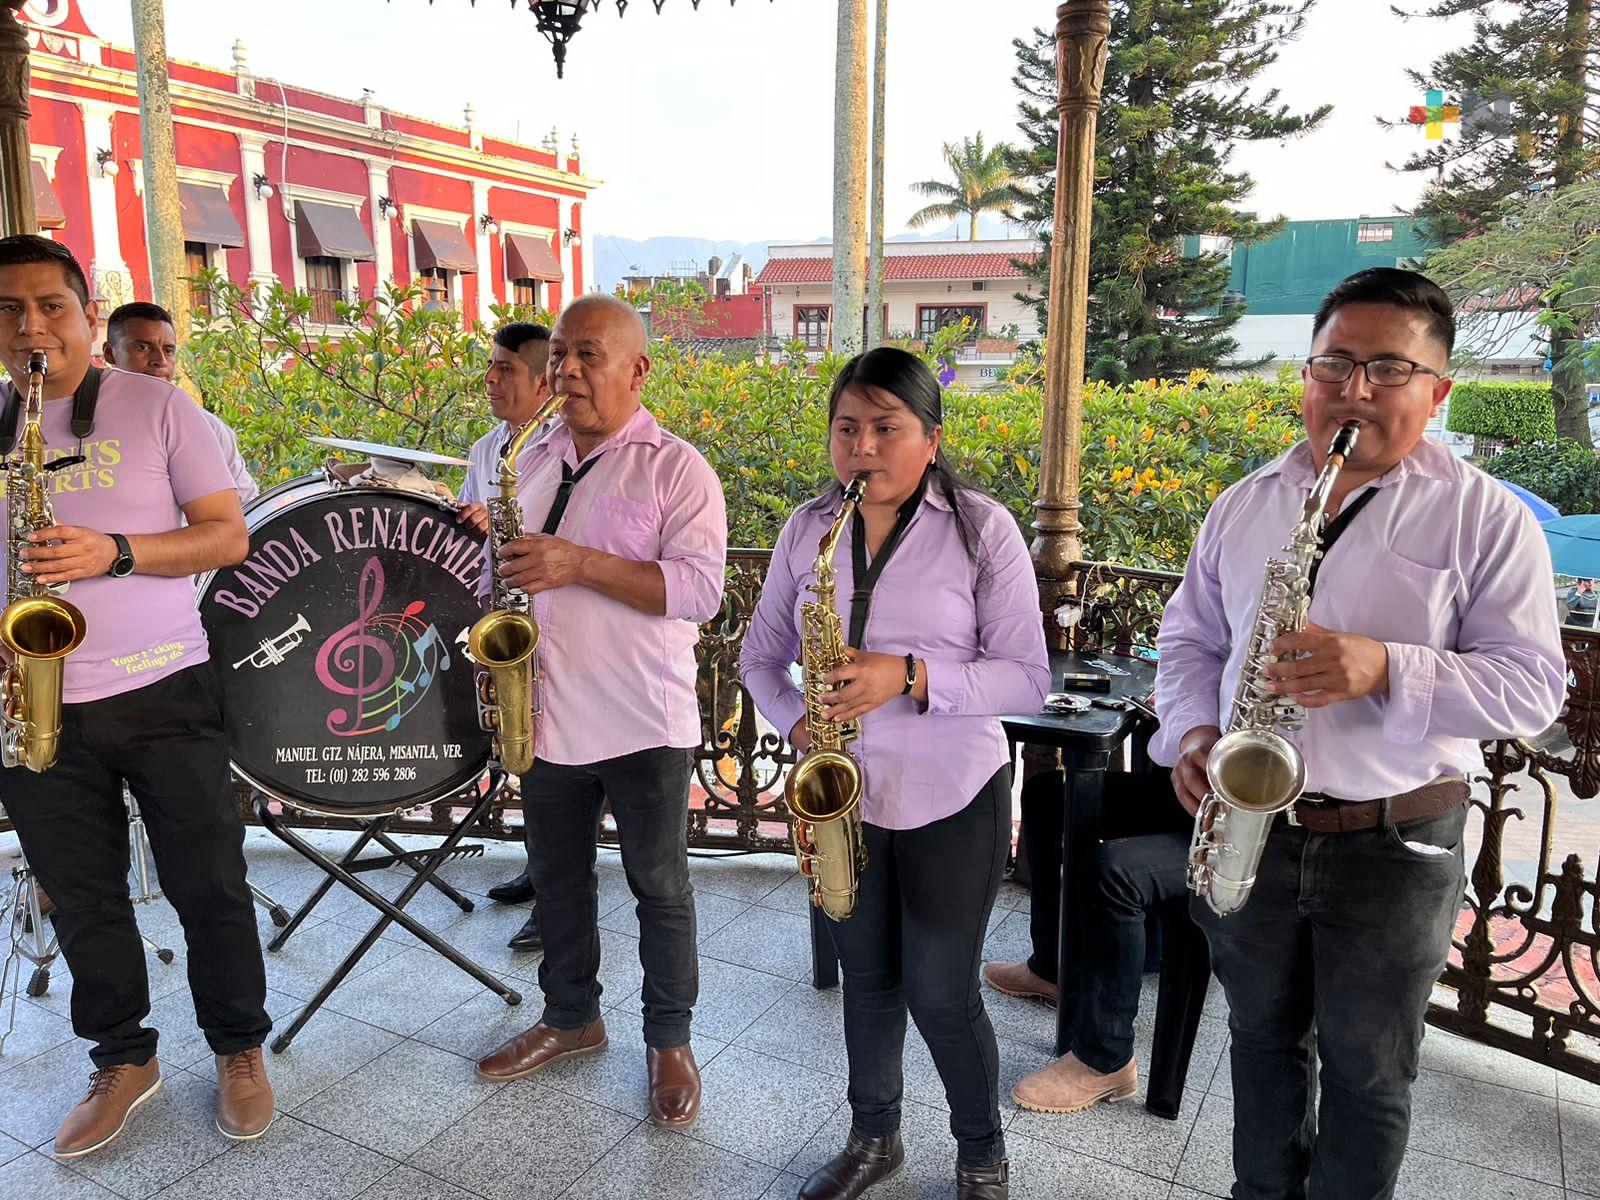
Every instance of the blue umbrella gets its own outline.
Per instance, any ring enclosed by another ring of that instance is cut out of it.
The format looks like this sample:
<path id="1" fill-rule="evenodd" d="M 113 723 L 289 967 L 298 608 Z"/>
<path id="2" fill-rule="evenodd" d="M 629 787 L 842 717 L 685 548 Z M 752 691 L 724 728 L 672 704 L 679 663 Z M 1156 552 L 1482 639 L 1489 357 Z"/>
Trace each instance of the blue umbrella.
<path id="1" fill-rule="evenodd" d="M 1538 521 L 1542 523 L 1558 518 L 1562 515 L 1554 505 L 1536 494 L 1521 486 L 1503 479 L 1498 479 L 1501 485 L 1525 502 L 1532 511 Z"/>
<path id="2" fill-rule="evenodd" d="M 1561 517 L 1542 524 L 1551 552 L 1554 570 L 1558 574 L 1582 578 L 1600 578 L 1600 514 L 1587 514 Z"/>

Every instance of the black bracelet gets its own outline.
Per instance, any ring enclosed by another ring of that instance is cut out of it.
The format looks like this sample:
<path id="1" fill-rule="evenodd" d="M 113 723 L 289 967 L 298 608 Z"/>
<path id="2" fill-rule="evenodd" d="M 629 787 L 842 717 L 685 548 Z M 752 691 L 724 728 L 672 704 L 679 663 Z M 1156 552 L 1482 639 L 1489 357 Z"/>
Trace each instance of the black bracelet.
<path id="1" fill-rule="evenodd" d="M 917 681 L 916 659 L 913 654 L 907 652 L 905 656 L 906 664 L 906 673 L 904 685 L 901 695 L 910 695 Z"/>

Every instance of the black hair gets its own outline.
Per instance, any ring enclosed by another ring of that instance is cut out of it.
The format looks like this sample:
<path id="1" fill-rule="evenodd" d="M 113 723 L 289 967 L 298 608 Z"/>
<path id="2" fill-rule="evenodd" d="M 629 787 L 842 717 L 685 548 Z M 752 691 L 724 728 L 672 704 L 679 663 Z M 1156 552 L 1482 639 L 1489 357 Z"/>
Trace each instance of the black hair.
<path id="1" fill-rule="evenodd" d="M 493 334 L 493 343 L 508 351 L 528 359 L 535 374 L 542 374 L 548 361 L 551 331 L 543 325 L 531 322 L 510 322 L 499 327 Z M 538 343 L 527 353 L 523 352 L 530 343 Z"/>
<path id="2" fill-rule="evenodd" d="M 121 337 L 128 322 L 139 320 L 164 323 L 175 328 L 176 324 L 170 312 L 161 306 L 151 302 L 130 302 L 117 307 L 108 318 L 106 339 L 114 344 Z"/>
<path id="3" fill-rule="evenodd" d="M 1444 346 L 1448 357 L 1453 351 L 1456 329 L 1453 306 L 1448 296 L 1436 283 L 1418 272 L 1393 267 L 1373 267 L 1353 274 L 1336 285 L 1323 300 L 1314 317 L 1312 331 L 1314 340 L 1338 308 L 1357 303 L 1387 304 L 1421 314 L 1427 319 L 1429 334 Z"/>
<path id="4" fill-rule="evenodd" d="M 830 427 L 843 392 L 850 385 L 881 388 L 901 401 L 919 421 L 925 434 L 930 434 L 943 423 L 941 387 L 931 371 L 917 356 L 896 347 L 881 346 L 852 357 L 835 377 L 828 403 L 828 419 Z M 956 473 L 950 465 L 941 446 L 927 472 L 927 484 L 938 488 L 956 517 L 958 535 L 970 561 L 980 563 L 978 552 L 979 539 L 970 508 L 962 505 L 959 496 L 962 491 L 983 495 L 982 490 Z M 842 486 L 836 483 L 824 497 L 842 494 Z"/>
<path id="5" fill-rule="evenodd" d="M 83 269 L 67 247 L 37 234 L 19 234 L 0 238 L 0 268 L 41 263 L 54 263 L 60 267 L 69 286 L 86 308 L 89 302 L 89 287 Z"/>

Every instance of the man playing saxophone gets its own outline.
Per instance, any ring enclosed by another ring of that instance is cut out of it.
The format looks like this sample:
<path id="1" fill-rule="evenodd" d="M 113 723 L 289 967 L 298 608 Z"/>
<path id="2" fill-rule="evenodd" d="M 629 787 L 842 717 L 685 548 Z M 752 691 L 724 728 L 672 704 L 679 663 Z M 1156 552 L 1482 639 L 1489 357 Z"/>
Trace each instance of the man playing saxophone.
<path id="1" fill-rule="evenodd" d="M 459 522 L 485 535 L 490 530 L 486 502 L 494 493 L 502 457 L 514 437 L 545 408 L 551 391 L 547 374 L 550 330 L 531 322 L 510 322 L 495 331 L 484 385 L 497 424 L 474 444 L 470 452 L 468 468 L 459 498 Z M 498 903 L 519 904 L 535 900 L 534 888 L 526 866 L 520 874 L 489 889 L 487 896 Z M 507 944 L 514 950 L 537 951 L 542 944 L 537 907 Z M 522 447 L 511 468 L 520 474 L 530 460 L 533 446 L 545 432 L 535 430 Z M 491 592 L 487 573 L 479 593 L 487 598 Z"/>
<path id="2" fill-rule="evenodd" d="M 1423 436 L 1447 395 L 1455 326 L 1450 300 L 1433 282 L 1411 271 L 1376 267 L 1347 278 L 1327 296 L 1315 317 L 1303 402 L 1307 439 L 1218 497 L 1204 522 L 1160 633 L 1157 705 L 1162 720 L 1150 756 L 1171 766 L 1178 799 L 1193 813 L 1208 790 L 1206 767 L 1246 662 L 1267 560 L 1280 557 L 1341 425 L 1358 423 L 1357 441 L 1331 486 L 1305 630 L 1275 638 L 1258 669 L 1266 692 L 1304 708 L 1303 727 L 1284 731 L 1305 761 L 1305 792 L 1270 824 L 1248 903 L 1226 916 L 1198 897 L 1191 902 L 1229 1001 L 1234 1104 L 1233 1156 L 1236 1200 L 1391 1197 L 1409 1136 L 1410 1103 L 1430 988 L 1443 967 L 1463 894 L 1467 775 L 1482 766 L 1477 741 L 1537 734 L 1555 719 L 1564 695 L 1565 666 L 1550 593 L 1550 554 L 1529 510 L 1495 481 Z"/>
<path id="3" fill-rule="evenodd" d="M 848 1053 L 851 1130 L 840 1152 L 811 1174 L 798 1194 L 806 1200 L 851 1200 L 901 1169 L 902 1061 L 908 1014 L 927 1044 L 946 1091 L 956 1149 L 956 1200 L 1002 1200 L 1009 1193 L 995 1039 L 979 990 L 976 966 L 1012 839 L 1010 768 L 1000 714 L 1037 710 L 1048 689 L 1049 671 L 1035 577 L 1018 524 L 1003 506 L 954 475 L 942 452 L 942 399 L 938 382 L 920 359 L 902 350 L 882 346 L 850 360 L 836 378 L 829 401 L 828 448 L 838 483 L 793 513 L 780 535 L 742 650 L 741 674 L 761 712 L 801 751 L 811 751 L 811 731 L 858 723 L 858 738 L 827 737 L 860 760 L 862 833 L 866 854 L 847 909 L 836 895 L 822 897 L 844 976 L 844 1037 Z M 807 673 L 802 689 L 789 671 L 805 642 Z M 837 623 L 820 619 L 814 605 L 834 608 Z M 812 679 L 813 662 L 841 664 Z"/>
<path id="4" fill-rule="evenodd" d="M 249 540 L 232 477 L 199 407 L 166 381 L 114 369 L 98 372 L 89 364 L 95 313 L 81 268 L 64 247 L 39 236 L 0 238 L 0 356 L 15 385 L 24 385 L 29 355 L 42 351 L 49 361 L 41 423 L 54 525 L 29 532 L 8 524 L 4 551 L 43 585 L 71 584 L 65 599 L 82 612 L 87 636 L 65 663 L 59 751 L 48 771 L 0 767 L 0 794 L 37 878 L 55 902 L 55 926 L 73 978 L 72 1015 L 75 1033 L 91 1042 L 94 1071 L 86 1096 L 65 1118 L 53 1142 L 58 1158 L 88 1154 L 118 1136 L 132 1111 L 160 1087 L 156 1031 L 142 1025 L 150 1010 L 145 959 L 127 888 L 129 849 L 124 782 L 139 802 L 167 897 L 183 920 L 197 1021 L 217 1059 L 217 1126 L 228 1138 L 247 1139 L 264 1133 L 274 1109 L 259 1050 L 268 1030 L 264 973 L 242 850 L 243 828 L 232 795 L 217 686 L 190 576 L 244 559 Z M 10 388 L 0 442 L 25 432 L 13 423 L 21 399 Z"/>
<path id="5" fill-rule="evenodd" d="M 691 1011 L 699 993 L 695 914 L 687 864 L 687 805 L 693 749 L 700 743 L 694 651 L 699 626 L 720 609 L 726 558 L 726 514 L 721 484 L 697 450 L 661 429 L 639 398 L 650 364 L 639 314 L 619 300 L 597 295 L 575 300 L 561 315 L 551 335 L 548 374 L 563 422 L 526 454 L 518 489 L 526 533 L 500 548 L 495 566 L 504 585 L 530 594 L 540 633 L 536 761 L 522 779 L 522 799 L 545 948 L 538 978 L 546 1003 L 540 1021 L 478 1062 L 478 1072 L 491 1080 L 527 1076 L 554 1061 L 603 1049 L 595 844 L 603 806 L 608 802 L 617 825 L 623 866 L 637 905 L 650 1114 L 659 1125 L 686 1126 L 699 1114 L 700 1080 L 690 1043 Z"/>

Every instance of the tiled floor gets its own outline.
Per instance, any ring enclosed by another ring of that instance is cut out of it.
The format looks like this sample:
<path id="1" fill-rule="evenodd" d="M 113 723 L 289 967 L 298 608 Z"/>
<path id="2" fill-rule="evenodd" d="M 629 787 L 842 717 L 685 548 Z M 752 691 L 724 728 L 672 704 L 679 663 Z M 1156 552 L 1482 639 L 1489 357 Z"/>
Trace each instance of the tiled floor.
<path id="1" fill-rule="evenodd" d="M 537 957 L 503 948 L 525 914 L 482 901 L 483 891 L 518 868 L 514 849 L 490 844 L 482 857 L 449 864 L 445 874 L 480 904 L 466 916 L 430 888 L 411 910 L 525 995 L 513 1009 L 402 932 L 389 931 L 284 1054 L 268 1057 L 282 1115 L 262 1140 L 229 1144 L 213 1129 L 211 1057 L 194 1024 L 176 915 L 160 902 L 139 909 L 146 933 L 179 953 L 171 967 L 151 961 L 153 1020 L 161 1027 L 165 1085 L 112 1147 L 68 1165 L 47 1157 L 53 1128 L 82 1090 L 89 1064 L 67 1021 L 70 978 L 58 961 L 48 996 L 20 1002 L 16 1029 L 0 1058 L 0 1197 L 34 1200 L 154 1196 L 211 1200 L 496 1200 L 785 1197 L 842 1142 L 848 1125 L 838 993 L 811 989 L 802 891 L 789 859 L 773 856 L 693 860 L 703 964 L 695 1043 L 706 1086 L 702 1118 L 688 1133 L 662 1131 L 646 1123 L 635 915 L 616 855 L 602 851 L 600 900 L 609 1050 L 504 1086 L 476 1079 L 471 1060 L 538 1017 Z M 1400 1194 L 1410 1200 L 1551 1200 L 1600 1194 L 1600 1088 L 1439 1032 L 1429 1032 L 1415 1098 L 1415 1123 Z M 1194 1200 L 1227 1194 L 1232 1098 L 1220 1001 L 1215 1000 L 1202 1026 L 1180 1119 L 1164 1122 L 1131 1103 L 1071 1116 L 1040 1116 L 1004 1105 L 1014 1196 Z M 268 954 L 269 1010 L 281 1029 L 370 923 L 360 901 L 334 894 L 279 954 Z M 950 1197 L 953 1153 L 941 1085 L 925 1048 L 912 1034 L 906 1064 L 908 1171 L 873 1195 Z M 986 994 L 1000 1040 L 1003 1088 L 1048 1058 L 1054 1014 L 1038 1005 Z M 311 869 L 264 834 L 253 831 L 248 846 L 252 879 L 291 907 L 317 880 Z M 1026 895 L 1008 886 L 991 924 L 987 955 L 1008 960 L 1026 953 Z M 1139 1058 L 1147 1060 L 1152 1002 L 1139 1023 Z M 0 868 L 9 869 L 16 843 L 0 836 Z"/>

